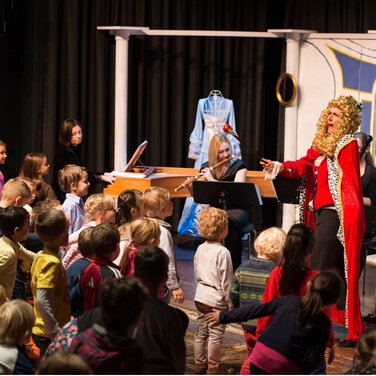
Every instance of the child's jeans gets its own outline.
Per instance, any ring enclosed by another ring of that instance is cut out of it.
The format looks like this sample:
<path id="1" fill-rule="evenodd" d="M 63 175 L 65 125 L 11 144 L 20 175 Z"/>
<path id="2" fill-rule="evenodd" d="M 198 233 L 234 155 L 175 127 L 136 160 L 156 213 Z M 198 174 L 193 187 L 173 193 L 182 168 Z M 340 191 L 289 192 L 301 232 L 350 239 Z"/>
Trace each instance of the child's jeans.
<path id="1" fill-rule="evenodd" d="M 212 307 L 199 302 L 195 302 L 197 310 L 197 324 L 194 339 L 194 356 L 196 365 L 200 366 L 204 366 L 208 365 L 208 369 L 215 369 L 220 367 L 220 361 L 221 345 L 225 330 L 226 324 L 217 324 L 208 326 L 205 321 L 204 314 L 212 311 Z M 208 348 L 206 353 L 206 341 L 208 341 Z"/>

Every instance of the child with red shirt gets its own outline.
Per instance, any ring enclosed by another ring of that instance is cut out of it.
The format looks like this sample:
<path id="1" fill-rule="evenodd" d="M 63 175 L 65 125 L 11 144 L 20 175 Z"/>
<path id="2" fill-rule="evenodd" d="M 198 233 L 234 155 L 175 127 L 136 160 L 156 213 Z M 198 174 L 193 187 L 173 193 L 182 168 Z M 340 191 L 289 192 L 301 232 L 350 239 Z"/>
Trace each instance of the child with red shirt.
<path id="1" fill-rule="evenodd" d="M 119 246 L 120 236 L 117 227 L 112 224 L 106 223 L 97 226 L 92 230 L 91 241 L 91 245 L 95 255 L 94 261 L 82 272 L 80 279 L 80 287 L 84 303 L 84 311 L 87 311 L 98 306 L 98 292 L 101 282 L 106 278 L 118 279 L 122 277 L 118 266 L 111 262 L 119 256 Z"/>

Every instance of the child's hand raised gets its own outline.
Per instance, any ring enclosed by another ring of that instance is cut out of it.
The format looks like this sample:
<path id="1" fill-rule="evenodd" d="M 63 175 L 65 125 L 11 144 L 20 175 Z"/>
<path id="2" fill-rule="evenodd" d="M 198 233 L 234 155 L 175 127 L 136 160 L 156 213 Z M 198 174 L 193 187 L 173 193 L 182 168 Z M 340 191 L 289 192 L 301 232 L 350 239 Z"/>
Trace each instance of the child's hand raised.
<path id="1" fill-rule="evenodd" d="M 213 308 L 211 312 L 205 314 L 205 320 L 207 324 L 218 324 L 220 323 L 219 319 L 219 315 L 221 311 Z"/>

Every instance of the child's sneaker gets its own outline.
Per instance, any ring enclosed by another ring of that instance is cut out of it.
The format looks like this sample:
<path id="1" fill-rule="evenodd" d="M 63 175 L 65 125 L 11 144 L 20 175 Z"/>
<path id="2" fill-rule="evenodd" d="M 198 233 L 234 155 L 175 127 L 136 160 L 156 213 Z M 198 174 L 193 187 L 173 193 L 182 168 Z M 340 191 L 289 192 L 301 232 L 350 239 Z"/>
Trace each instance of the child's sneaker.
<path id="1" fill-rule="evenodd" d="M 194 372 L 194 374 L 198 375 L 202 375 L 206 374 L 207 368 L 208 368 L 207 365 L 203 365 L 195 363 Z"/>
<path id="2" fill-rule="evenodd" d="M 209 366 L 207 373 L 209 375 L 228 375 L 235 374 L 235 372 L 234 368 L 228 366 L 220 365 L 218 366 Z"/>

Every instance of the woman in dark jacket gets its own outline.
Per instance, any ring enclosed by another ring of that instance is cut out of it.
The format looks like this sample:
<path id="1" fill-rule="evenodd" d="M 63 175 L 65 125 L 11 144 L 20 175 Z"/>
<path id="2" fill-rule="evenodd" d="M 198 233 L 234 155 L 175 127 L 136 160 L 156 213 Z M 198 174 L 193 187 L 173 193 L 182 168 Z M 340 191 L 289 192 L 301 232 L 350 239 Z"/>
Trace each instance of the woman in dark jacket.
<path id="1" fill-rule="evenodd" d="M 82 165 L 78 156 L 78 148 L 82 141 L 82 131 L 80 122 L 74 119 L 67 119 L 63 121 L 60 129 L 59 140 L 59 145 L 54 156 L 53 183 L 53 188 L 58 198 L 62 203 L 65 199 L 65 194 L 60 189 L 58 182 L 58 171 L 68 164 L 72 164 L 82 166 Z M 105 174 L 100 176 L 89 171 L 89 180 L 91 184 L 98 183 L 102 181 L 110 183 L 113 183 L 115 177 Z"/>

